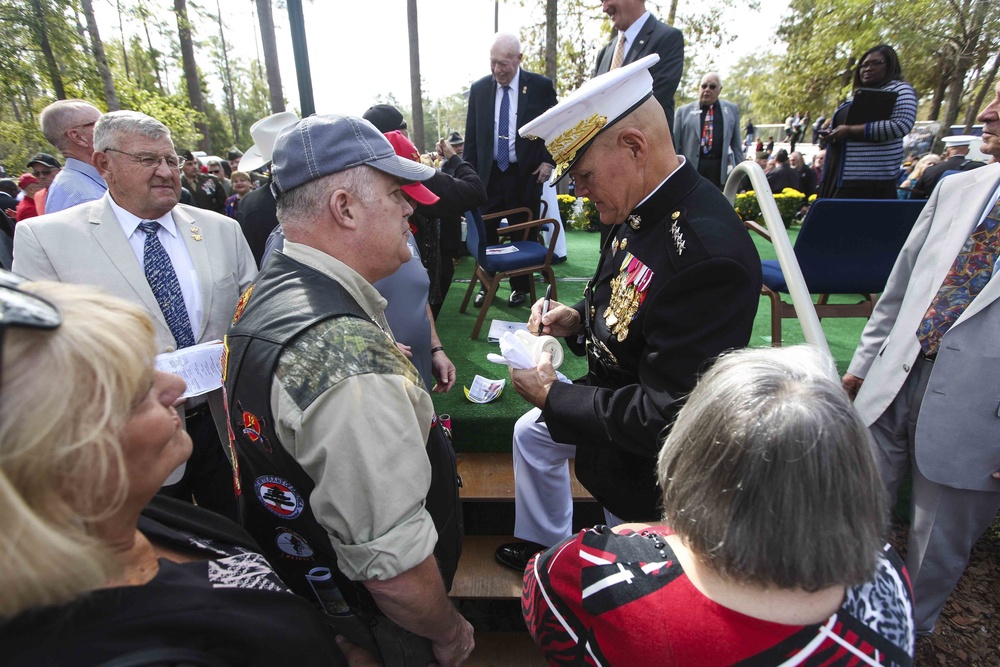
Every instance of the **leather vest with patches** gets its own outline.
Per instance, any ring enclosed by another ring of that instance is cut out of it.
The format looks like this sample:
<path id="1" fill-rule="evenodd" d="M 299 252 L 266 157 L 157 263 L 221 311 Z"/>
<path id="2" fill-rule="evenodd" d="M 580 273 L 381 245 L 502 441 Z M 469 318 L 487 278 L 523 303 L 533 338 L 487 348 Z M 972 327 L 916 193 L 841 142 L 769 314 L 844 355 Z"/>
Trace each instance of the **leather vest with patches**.
<path id="1" fill-rule="evenodd" d="M 278 440 L 270 404 L 271 388 L 278 362 L 286 348 L 309 329 L 333 318 L 352 317 L 373 321 L 338 281 L 279 252 L 275 253 L 239 302 L 234 320 L 226 338 L 225 381 L 232 452 L 237 463 L 236 479 L 241 524 L 258 542 L 265 555 L 288 586 L 336 617 L 356 613 L 364 616 L 380 613 L 364 586 L 347 579 L 338 569 L 336 556 L 326 532 L 314 516 L 308 500 L 316 484 Z M 425 504 L 439 533 L 435 553 L 446 587 L 450 588 L 461 550 L 462 528 L 455 458 L 449 438 L 435 416 L 428 438 L 427 451 L 433 475 Z M 321 377 L 314 389 L 319 395 L 324 389 Z"/>

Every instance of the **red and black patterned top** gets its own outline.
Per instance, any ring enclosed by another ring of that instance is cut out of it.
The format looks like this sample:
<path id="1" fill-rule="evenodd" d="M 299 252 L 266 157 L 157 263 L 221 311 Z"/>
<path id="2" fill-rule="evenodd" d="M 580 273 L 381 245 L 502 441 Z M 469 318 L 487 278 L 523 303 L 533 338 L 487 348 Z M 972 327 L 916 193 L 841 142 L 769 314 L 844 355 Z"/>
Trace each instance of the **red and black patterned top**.
<path id="1" fill-rule="evenodd" d="M 617 535 L 604 525 L 585 531 L 534 557 L 525 572 L 522 610 L 529 630 L 551 665 L 675 665 L 717 667 L 728 665 L 911 665 L 914 645 L 913 609 L 909 578 L 898 556 L 887 545 L 870 580 L 847 590 L 843 604 L 825 623 L 805 626 L 787 625 L 757 619 L 729 609 L 708 599 L 690 582 L 664 536 L 671 532 L 663 526 L 639 533 Z"/>

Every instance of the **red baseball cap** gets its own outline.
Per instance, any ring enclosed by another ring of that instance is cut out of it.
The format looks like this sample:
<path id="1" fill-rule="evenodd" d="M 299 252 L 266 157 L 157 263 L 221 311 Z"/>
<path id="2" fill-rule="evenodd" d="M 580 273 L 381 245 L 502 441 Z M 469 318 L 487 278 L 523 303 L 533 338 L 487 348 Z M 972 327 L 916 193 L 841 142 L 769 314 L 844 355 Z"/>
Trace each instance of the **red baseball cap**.
<path id="1" fill-rule="evenodd" d="M 389 141 L 398 156 L 415 161 L 420 162 L 419 153 L 412 142 L 397 130 L 388 132 L 384 135 Z M 424 205 L 433 205 L 441 199 L 420 182 L 402 186 L 402 190 L 419 204 Z"/>
<path id="2" fill-rule="evenodd" d="M 23 173 L 19 178 L 18 183 L 18 187 L 23 190 L 25 188 L 29 185 L 39 183 L 38 179 L 31 173 Z"/>

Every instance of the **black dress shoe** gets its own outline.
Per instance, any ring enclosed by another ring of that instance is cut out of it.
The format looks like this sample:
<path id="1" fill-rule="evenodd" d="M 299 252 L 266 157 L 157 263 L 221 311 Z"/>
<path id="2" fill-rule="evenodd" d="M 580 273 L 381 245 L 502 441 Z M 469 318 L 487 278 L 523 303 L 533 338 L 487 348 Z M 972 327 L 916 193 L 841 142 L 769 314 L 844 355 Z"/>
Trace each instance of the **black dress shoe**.
<path id="1" fill-rule="evenodd" d="M 514 308 L 519 307 L 524 304 L 526 299 L 524 292 L 514 290 L 510 295 L 508 301 L 508 306 Z"/>
<path id="2" fill-rule="evenodd" d="M 505 566 L 520 572 L 524 571 L 530 559 L 537 553 L 546 549 L 544 545 L 528 541 L 521 541 L 504 544 L 497 548 L 495 555 L 498 562 Z"/>
<path id="3" fill-rule="evenodd" d="M 485 300 L 486 295 L 486 291 L 482 289 L 477 293 L 474 299 L 473 305 L 477 308 L 481 308 Z"/>
<path id="4" fill-rule="evenodd" d="M 555 256 L 551 259 L 550 263 L 553 265 L 561 264 L 567 261 L 567 256 Z"/>

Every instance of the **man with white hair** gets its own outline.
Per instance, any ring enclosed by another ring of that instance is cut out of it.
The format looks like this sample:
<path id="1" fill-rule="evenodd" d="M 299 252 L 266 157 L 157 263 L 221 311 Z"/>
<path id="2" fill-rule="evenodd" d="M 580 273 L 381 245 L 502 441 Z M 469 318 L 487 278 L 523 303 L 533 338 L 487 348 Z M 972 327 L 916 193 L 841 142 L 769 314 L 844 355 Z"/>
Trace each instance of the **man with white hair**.
<path id="1" fill-rule="evenodd" d="M 30 279 L 89 284 L 145 307 L 154 325 L 159 352 L 170 352 L 199 343 L 222 339 L 242 290 L 248 286 L 257 268 L 236 222 L 224 216 L 179 204 L 181 159 L 177 154 L 167 127 L 155 119 L 135 111 L 117 111 L 102 116 L 93 132 L 95 169 L 108 184 L 108 191 L 97 200 L 19 223 L 15 231 L 14 270 Z M 236 509 L 232 468 L 219 439 L 226 423 L 221 389 L 205 395 L 188 399 L 181 410 L 195 447 L 185 470 L 173 475 L 164 490 L 171 496 L 196 499 L 198 504 L 235 519 Z"/>
<path id="2" fill-rule="evenodd" d="M 78 204 L 99 199 L 107 191 L 107 184 L 94 165 L 93 159 L 94 147 L 94 126 L 102 114 L 94 105 L 82 100 L 60 100 L 49 105 L 40 114 L 39 121 L 43 134 L 50 143 L 60 150 L 65 159 L 65 164 L 48 189 L 45 205 L 45 213 L 55 213 Z"/>
<path id="3" fill-rule="evenodd" d="M 474 165 L 487 191 L 488 201 L 482 212 L 491 213 L 522 207 L 530 209 L 535 218 L 539 215 L 542 184 L 548 180 L 552 171 L 551 158 L 543 142 L 520 135 L 517 130 L 556 104 L 556 95 L 553 82 L 544 76 L 521 69 L 522 49 L 519 39 L 514 34 L 497 34 L 490 50 L 491 74 L 476 81 L 470 89 L 465 138 L 464 159 Z M 513 308 L 523 305 L 531 276 L 510 278 L 511 291 L 507 304 Z M 487 223 L 487 244 L 499 243 L 498 220 Z M 474 302 L 474 307 L 482 307 L 486 291 L 481 289 Z M 525 221 L 510 219 L 510 224 Z"/>

